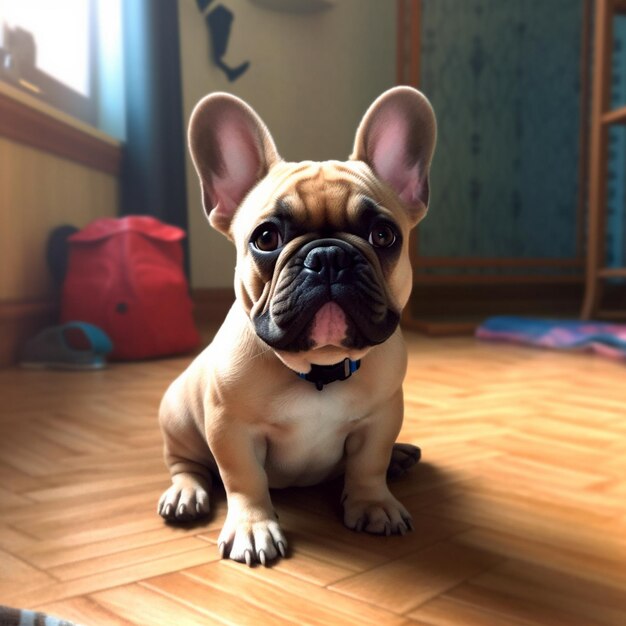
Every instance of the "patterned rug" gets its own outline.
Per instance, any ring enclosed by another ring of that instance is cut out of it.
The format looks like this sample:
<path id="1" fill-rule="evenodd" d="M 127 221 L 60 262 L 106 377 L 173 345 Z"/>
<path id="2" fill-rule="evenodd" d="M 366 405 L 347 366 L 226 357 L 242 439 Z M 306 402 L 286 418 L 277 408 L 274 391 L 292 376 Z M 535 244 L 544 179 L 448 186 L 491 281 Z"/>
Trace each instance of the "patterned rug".
<path id="1" fill-rule="evenodd" d="M 74 623 L 41 613 L 23 609 L 16 609 L 0 605 L 0 626 L 80 626 Z"/>
<path id="2" fill-rule="evenodd" d="M 585 322 L 569 320 L 554 320 L 508 316 L 498 316 L 487 319 L 476 331 L 476 337 L 480 339 L 501 341 L 532 345 L 547 348 L 567 350 L 587 350 L 613 359 L 626 359 L 626 324 L 595 322 Z"/>

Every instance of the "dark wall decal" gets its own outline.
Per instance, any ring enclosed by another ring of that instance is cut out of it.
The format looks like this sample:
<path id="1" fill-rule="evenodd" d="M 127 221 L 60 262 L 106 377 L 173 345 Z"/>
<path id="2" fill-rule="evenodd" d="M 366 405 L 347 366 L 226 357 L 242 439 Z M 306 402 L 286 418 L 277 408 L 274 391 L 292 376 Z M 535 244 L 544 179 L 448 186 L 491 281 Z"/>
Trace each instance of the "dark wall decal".
<path id="1" fill-rule="evenodd" d="M 227 8 L 220 4 L 206 14 L 206 10 L 213 0 L 196 0 L 199 10 L 204 14 L 204 18 L 207 25 L 210 37 L 211 53 L 211 61 L 224 72 L 230 82 L 237 80 L 250 67 L 250 62 L 245 62 L 236 67 L 232 68 L 227 65 L 223 59 L 226 53 L 234 19 L 234 14 Z"/>

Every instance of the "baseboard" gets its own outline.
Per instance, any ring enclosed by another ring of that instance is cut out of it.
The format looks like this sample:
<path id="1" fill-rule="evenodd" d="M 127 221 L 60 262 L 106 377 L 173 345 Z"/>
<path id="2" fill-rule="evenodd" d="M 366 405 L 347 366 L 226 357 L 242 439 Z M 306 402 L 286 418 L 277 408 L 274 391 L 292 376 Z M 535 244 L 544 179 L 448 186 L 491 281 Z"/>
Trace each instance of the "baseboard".
<path id="1" fill-rule="evenodd" d="M 198 325 L 201 329 L 207 326 L 216 326 L 222 323 L 235 299 L 234 289 L 230 288 L 201 288 L 192 290 L 192 299 L 194 306 L 194 317 Z"/>
<path id="2" fill-rule="evenodd" d="M 58 322 L 59 312 L 59 304 L 50 298 L 45 300 L 7 301 L 0 301 L 0 367 L 11 366 L 17 362 L 20 349 L 24 342 L 42 329 Z"/>
<path id="3" fill-rule="evenodd" d="M 434 336 L 472 334 L 475 330 L 487 317 L 499 315 L 513 315 L 546 317 L 579 318 L 583 294 L 583 282 L 523 283 L 516 283 L 514 278 L 509 278 L 508 283 L 496 284 L 475 284 L 467 283 L 449 284 L 415 285 L 410 302 L 403 317 L 403 325 L 408 328 Z"/>
<path id="4" fill-rule="evenodd" d="M 401 325 L 404 330 L 413 331 L 433 337 L 444 337 L 473 335 L 476 329 L 480 324 L 482 320 L 475 319 L 448 321 L 444 321 L 437 319 L 412 319 L 404 316 Z"/>

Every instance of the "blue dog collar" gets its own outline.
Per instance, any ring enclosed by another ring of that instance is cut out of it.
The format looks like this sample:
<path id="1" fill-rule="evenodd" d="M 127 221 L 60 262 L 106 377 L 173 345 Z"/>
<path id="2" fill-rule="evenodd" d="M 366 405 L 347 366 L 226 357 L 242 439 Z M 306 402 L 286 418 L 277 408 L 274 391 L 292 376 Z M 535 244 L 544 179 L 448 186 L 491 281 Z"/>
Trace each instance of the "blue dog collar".
<path id="1" fill-rule="evenodd" d="M 324 385 L 337 381 L 342 381 L 349 378 L 360 368 L 361 360 L 353 361 L 347 358 L 342 362 L 332 365 L 325 366 L 313 364 L 309 373 L 305 374 L 301 373 L 297 374 L 302 379 L 315 384 L 317 389 L 321 391 Z"/>

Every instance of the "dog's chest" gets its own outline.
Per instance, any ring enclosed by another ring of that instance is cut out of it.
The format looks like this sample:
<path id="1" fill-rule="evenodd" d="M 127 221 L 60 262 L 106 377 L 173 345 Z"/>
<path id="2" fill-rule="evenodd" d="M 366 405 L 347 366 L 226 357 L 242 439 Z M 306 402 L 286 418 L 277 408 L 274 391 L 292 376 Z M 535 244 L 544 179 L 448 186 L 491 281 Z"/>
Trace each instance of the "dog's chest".
<path id="1" fill-rule="evenodd" d="M 368 413 L 365 401 L 355 401 L 355 395 L 347 389 L 348 383 L 337 382 L 335 388 L 327 387 L 321 391 L 299 385 L 297 391 L 289 394 L 268 406 L 267 416 L 262 428 L 266 447 L 265 466 L 271 487 L 315 484 L 334 474 L 341 468 L 346 438 L 355 427 Z"/>

